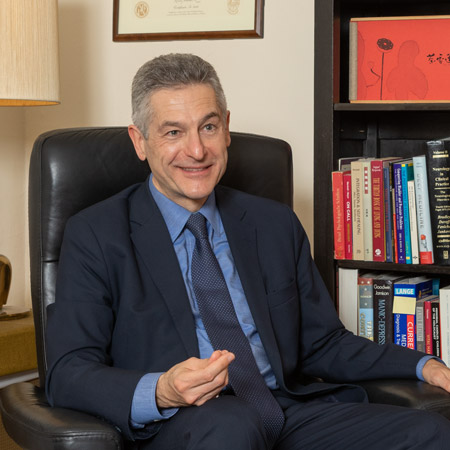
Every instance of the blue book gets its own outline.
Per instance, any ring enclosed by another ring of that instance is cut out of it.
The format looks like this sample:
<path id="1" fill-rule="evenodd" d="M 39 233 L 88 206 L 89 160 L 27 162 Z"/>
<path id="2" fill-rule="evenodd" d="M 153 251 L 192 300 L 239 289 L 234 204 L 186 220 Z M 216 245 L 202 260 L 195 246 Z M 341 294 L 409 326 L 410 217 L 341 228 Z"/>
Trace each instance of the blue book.
<path id="1" fill-rule="evenodd" d="M 423 277 L 415 277 L 413 278 L 405 278 L 394 284 L 394 303 L 393 307 L 394 337 L 394 343 L 407 348 L 416 349 L 416 301 L 433 293 L 433 280 Z"/>
<path id="2" fill-rule="evenodd" d="M 404 204 L 402 175 L 402 162 L 395 162 L 393 166 L 394 194 L 394 205 L 396 221 L 396 235 L 397 239 L 396 250 L 396 263 L 406 263 L 405 242 L 404 213 L 404 209 L 403 202 Z"/>
<path id="3" fill-rule="evenodd" d="M 433 243 L 431 226 L 430 213 L 426 159 L 425 155 L 413 157 L 414 173 L 414 179 L 416 199 L 417 222 L 420 264 L 433 264 L 434 260 L 433 255 Z"/>
<path id="4" fill-rule="evenodd" d="M 402 198 L 403 202 L 403 211 L 404 233 L 405 260 L 407 264 L 412 264 L 411 236 L 410 217 L 409 212 L 408 189 L 408 181 L 413 179 L 413 171 L 412 160 L 402 162 L 401 167 Z"/>
<path id="5" fill-rule="evenodd" d="M 386 262 L 394 262 L 393 247 L 393 239 L 392 212 L 391 181 L 392 177 L 390 168 L 389 167 L 383 167 L 383 174 L 384 196 L 385 229 L 385 246 Z"/>

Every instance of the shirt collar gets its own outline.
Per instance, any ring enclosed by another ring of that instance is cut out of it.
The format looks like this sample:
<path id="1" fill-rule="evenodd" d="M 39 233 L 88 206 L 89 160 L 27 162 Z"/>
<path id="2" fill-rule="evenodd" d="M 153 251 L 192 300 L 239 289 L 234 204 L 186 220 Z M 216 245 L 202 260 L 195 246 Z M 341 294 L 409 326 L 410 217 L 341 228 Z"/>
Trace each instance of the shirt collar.
<path id="1" fill-rule="evenodd" d="M 192 213 L 176 203 L 157 190 L 153 182 L 153 174 L 151 174 L 149 180 L 149 187 L 152 195 L 156 203 L 162 214 L 173 242 L 176 240 L 183 230 L 188 219 Z M 219 212 L 216 205 L 215 193 L 213 190 L 199 212 L 204 215 L 208 222 L 212 227 L 214 232 L 220 235 L 223 233 L 223 227 Z"/>

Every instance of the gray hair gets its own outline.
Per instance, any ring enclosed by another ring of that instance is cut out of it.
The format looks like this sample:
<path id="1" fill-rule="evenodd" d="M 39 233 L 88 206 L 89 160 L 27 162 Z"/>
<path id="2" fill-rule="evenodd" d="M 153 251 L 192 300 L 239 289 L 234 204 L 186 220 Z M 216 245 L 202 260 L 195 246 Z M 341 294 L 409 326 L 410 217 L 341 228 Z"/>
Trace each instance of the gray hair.
<path id="1" fill-rule="evenodd" d="M 139 129 L 146 139 L 148 138 L 148 125 L 150 122 L 152 113 L 151 109 L 150 100 L 151 95 L 158 90 L 163 89 L 173 89 L 195 84 L 208 84 L 213 88 L 215 95 L 217 104 L 222 114 L 223 121 L 226 121 L 227 111 L 227 105 L 225 96 L 219 79 L 215 70 L 212 65 L 196 55 L 188 54 L 169 54 L 157 57 L 147 62 L 138 70 L 133 80 L 132 87 L 132 119 L 135 126 Z"/>

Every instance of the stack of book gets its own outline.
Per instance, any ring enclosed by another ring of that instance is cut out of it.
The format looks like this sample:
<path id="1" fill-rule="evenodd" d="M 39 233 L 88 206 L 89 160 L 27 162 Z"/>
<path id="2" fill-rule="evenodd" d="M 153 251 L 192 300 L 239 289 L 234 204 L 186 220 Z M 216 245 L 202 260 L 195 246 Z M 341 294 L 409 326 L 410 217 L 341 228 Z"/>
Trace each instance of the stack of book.
<path id="1" fill-rule="evenodd" d="M 342 158 L 339 162 L 339 170 L 332 172 L 334 239 L 335 258 L 406 264 L 450 264 L 450 152 L 447 148 L 448 140 L 427 142 L 427 154 L 404 159 L 398 157 L 372 158 Z"/>
<path id="2" fill-rule="evenodd" d="M 428 278 L 424 276 L 414 277 L 405 276 L 398 273 L 371 273 L 356 269 L 339 268 L 338 284 L 339 316 L 346 328 L 355 334 L 371 340 L 381 345 L 391 343 L 417 350 L 439 357 L 448 365 L 450 364 L 450 286 L 439 287 L 440 280 L 436 278 Z"/>

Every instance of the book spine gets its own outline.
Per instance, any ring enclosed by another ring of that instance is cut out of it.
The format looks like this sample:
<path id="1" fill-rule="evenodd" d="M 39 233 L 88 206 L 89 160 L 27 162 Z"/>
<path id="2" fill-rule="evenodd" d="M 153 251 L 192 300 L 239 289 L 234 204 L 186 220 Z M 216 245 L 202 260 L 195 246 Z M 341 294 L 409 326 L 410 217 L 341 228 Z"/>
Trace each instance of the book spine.
<path id="1" fill-rule="evenodd" d="M 415 314 L 405 314 L 395 313 L 394 316 L 394 328 L 395 344 L 399 345 L 406 348 L 415 349 Z"/>
<path id="2" fill-rule="evenodd" d="M 441 358 L 440 339 L 440 322 L 439 303 L 438 299 L 431 302 L 432 329 L 433 354 L 433 355 Z"/>
<path id="3" fill-rule="evenodd" d="M 392 214 L 393 239 L 393 253 L 394 263 L 398 263 L 398 252 L 397 231 L 397 221 L 395 209 L 395 191 L 394 187 L 391 191 Z"/>
<path id="4" fill-rule="evenodd" d="M 405 244 L 404 216 L 403 199 L 402 179 L 401 170 L 401 164 L 394 164 L 393 170 L 394 180 L 395 204 L 396 228 L 396 232 L 397 244 L 396 246 L 398 263 L 406 263 Z"/>
<path id="5" fill-rule="evenodd" d="M 364 260 L 364 241 L 363 218 L 363 203 L 362 199 L 363 189 L 363 184 L 362 163 L 359 161 L 351 162 L 351 174 L 352 196 L 352 229 L 353 251 L 353 260 Z"/>
<path id="6" fill-rule="evenodd" d="M 374 315 L 374 340 L 377 344 L 382 345 L 394 342 L 393 335 L 393 314 L 392 310 L 393 306 L 393 284 L 391 280 L 373 279 L 373 293 Z"/>
<path id="7" fill-rule="evenodd" d="M 432 355 L 433 353 L 433 348 L 432 327 L 433 329 L 432 322 L 431 301 L 424 301 L 424 313 L 425 345 L 425 353 Z"/>
<path id="8" fill-rule="evenodd" d="M 364 261 L 373 261 L 373 239 L 372 210 L 371 167 L 371 161 L 363 161 L 362 165 L 363 173 L 363 212 L 364 246 Z"/>
<path id="9" fill-rule="evenodd" d="M 404 232 L 405 261 L 408 265 L 412 263 L 410 228 L 410 221 L 409 206 L 408 195 L 409 163 L 402 163 L 401 175 L 402 191 L 403 214 Z"/>
<path id="10" fill-rule="evenodd" d="M 444 288 L 440 290 L 439 294 L 440 312 L 440 326 L 441 348 L 441 358 L 448 367 L 450 364 L 450 288 Z"/>
<path id="11" fill-rule="evenodd" d="M 348 172 L 344 172 L 343 180 L 344 184 L 344 229 L 345 259 L 351 260 L 353 257 L 352 234 L 352 201 L 351 174 L 349 170 Z"/>
<path id="12" fill-rule="evenodd" d="M 334 238 L 334 258 L 340 260 L 345 258 L 344 214 L 343 173 L 338 171 L 332 172 L 332 185 L 333 207 L 333 216 Z"/>
<path id="13" fill-rule="evenodd" d="M 447 148 L 445 148 L 445 141 L 428 141 L 427 146 L 428 150 L 426 156 L 431 219 L 433 238 L 433 242 L 434 262 L 441 265 L 450 265 L 450 154 Z"/>
<path id="14" fill-rule="evenodd" d="M 424 309 L 424 301 L 418 301 L 416 305 L 416 346 L 418 351 L 425 353 L 425 332 Z"/>
<path id="15" fill-rule="evenodd" d="M 359 321 L 358 335 L 373 341 L 374 340 L 373 327 L 373 319 L 374 315 L 373 304 L 373 282 L 372 278 L 366 278 L 360 277 L 358 280 L 358 295 L 359 309 L 358 313 Z"/>
<path id="16" fill-rule="evenodd" d="M 410 228 L 411 254 L 412 264 L 419 264 L 420 259 L 419 258 L 418 235 L 417 228 L 416 200 L 415 195 L 415 187 L 414 180 L 408 180 L 408 202 L 409 206 Z"/>
<path id="17" fill-rule="evenodd" d="M 372 228 L 373 250 L 373 261 L 382 262 L 386 261 L 385 238 L 385 226 L 384 203 L 383 162 L 382 160 L 375 160 L 371 162 L 372 196 Z"/>
<path id="18" fill-rule="evenodd" d="M 349 28 L 349 43 L 350 41 L 349 50 L 349 100 L 350 102 L 354 101 L 358 99 L 358 94 L 357 90 L 358 82 L 358 23 L 350 21 Z"/>
<path id="19" fill-rule="evenodd" d="M 393 251 L 393 236 L 392 217 L 392 213 L 391 178 L 389 166 L 383 168 L 383 176 L 384 198 L 384 205 L 385 227 L 385 258 L 386 262 L 394 262 Z"/>
<path id="20" fill-rule="evenodd" d="M 431 226 L 427 174 L 426 162 L 425 155 L 413 157 L 414 173 L 414 178 L 416 199 L 417 221 L 420 264 L 433 264 L 434 260 L 433 255 L 433 243 Z"/>

